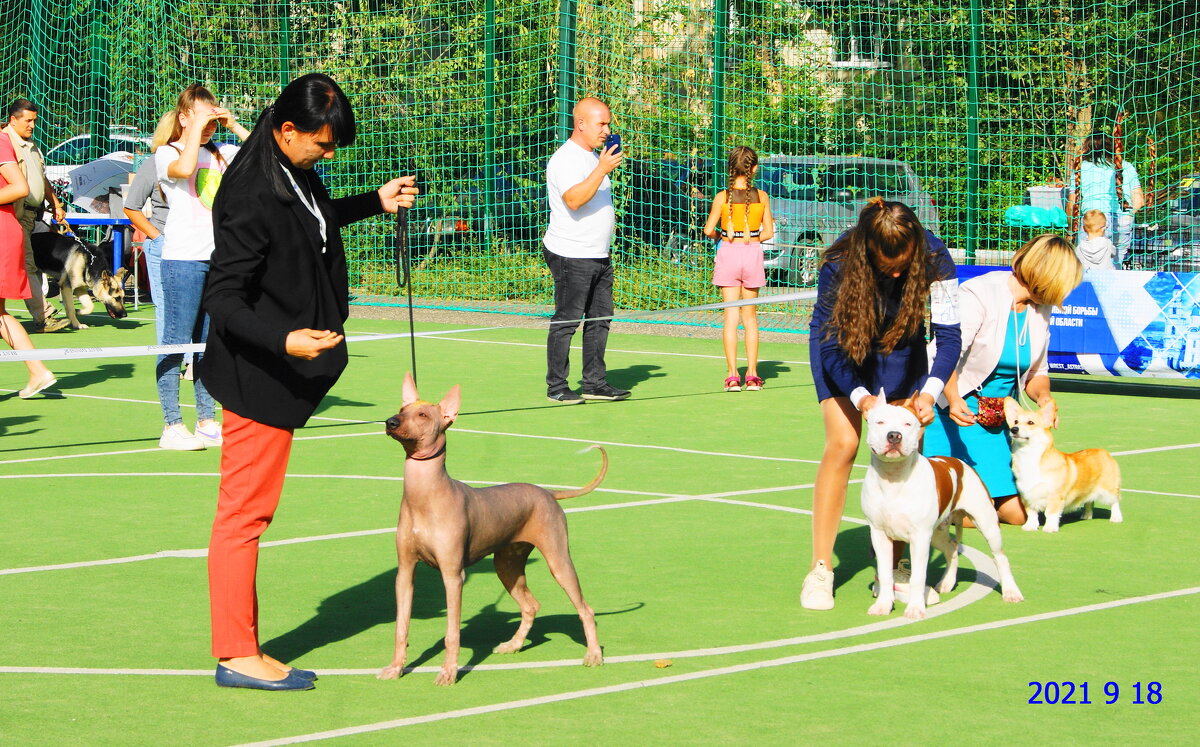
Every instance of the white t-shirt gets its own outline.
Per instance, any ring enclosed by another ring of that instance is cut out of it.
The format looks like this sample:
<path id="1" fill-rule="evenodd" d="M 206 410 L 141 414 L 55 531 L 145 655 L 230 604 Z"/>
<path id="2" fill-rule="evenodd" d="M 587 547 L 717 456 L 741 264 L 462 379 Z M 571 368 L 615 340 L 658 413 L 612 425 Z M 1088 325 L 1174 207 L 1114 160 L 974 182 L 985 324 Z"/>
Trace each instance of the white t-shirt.
<path id="1" fill-rule="evenodd" d="M 546 172 L 550 214 L 549 224 L 543 242 L 546 249 L 561 256 L 572 258 L 607 258 L 615 224 L 615 213 L 612 200 L 611 182 L 606 174 L 594 196 L 577 210 L 568 209 L 562 195 L 571 188 L 583 182 L 595 169 L 599 162 L 599 154 L 568 140 L 557 150 L 548 163 Z"/>
<path id="2" fill-rule="evenodd" d="M 180 151 L 170 145 L 159 147 L 154 154 L 156 174 L 169 206 L 169 210 L 164 230 L 165 242 L 162 248 L 162 260 L 208 261 L 214 249 L 212 214 L 213 202 L 223 174 L 240 149 L 236 145 L 222 144 L 217 147 L 225 163 L 220 162 L 211 151 L 204 147 L 199 150 L 196 169 L 188 180 L 168 177 L 168 166 L 180 158 Z M 182 149 L 184 143 L 176 141 L 175 146 Z"/>

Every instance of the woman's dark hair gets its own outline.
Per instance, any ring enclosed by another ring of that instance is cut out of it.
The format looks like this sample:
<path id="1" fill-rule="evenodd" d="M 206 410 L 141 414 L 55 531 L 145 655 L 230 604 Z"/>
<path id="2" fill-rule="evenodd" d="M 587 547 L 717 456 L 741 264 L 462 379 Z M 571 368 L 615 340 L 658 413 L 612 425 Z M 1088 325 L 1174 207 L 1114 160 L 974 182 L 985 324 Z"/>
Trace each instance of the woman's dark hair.
<path id="1" fill-rule="evenodd" d="M 936 278 L 924 229 L 914 212 L 905 204 L 873 197 L 863 209 L 855 226 L 833 243 L 826 252 L 825 261 L 839 262 L 840 279 L 826 331 L 826 339 L 836 339 L 840 348 L 857 364 L 861 364 L 877 343 L 880 352 L 889 353 L 921 329 L 930 292 L 930 283 Z M 884 329 L 885 311 L 879 285 L 880 278 L 901 272 L 902 289 L 899 312 L 888 328 Z"/>
<path id="2" fill-rule="evenodd" d="M 1085 137 L 1083 148 L 1082 159 L 1099 166 L 1112 167 L 1115 152 L 1114 141 L 1111 135 L 1101 132 L 1095 132 Z"/>
<path id="3" fill-rule="evenodd" d="M 275 140 L 274 134 L 280 130 L 285 122 L 291 122 L 299 132 L 314 133 L 329 125 L 334 142 L 341 148 L 352 144 L 356 136 L 356 124 L 351 106 L 343 91 L 331 77 L 320 73 L 310 73 L 294 80 L 285 87 L 273 104 L 261 113 L 250 136 L 246 141 L 224 177 L 225 181 L 245 178 L 265 180 L 275 195 L 286 203 L 296 199 L 295 192 L 279 165 L 286 159 Z"/>

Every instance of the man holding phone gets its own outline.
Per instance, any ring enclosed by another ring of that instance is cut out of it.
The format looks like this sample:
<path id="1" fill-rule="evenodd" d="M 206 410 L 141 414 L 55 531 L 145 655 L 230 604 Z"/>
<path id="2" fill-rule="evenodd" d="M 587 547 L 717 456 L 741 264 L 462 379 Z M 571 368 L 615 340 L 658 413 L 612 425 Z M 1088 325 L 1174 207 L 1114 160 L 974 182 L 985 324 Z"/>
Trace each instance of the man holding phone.
<path id="1" fill-rule="evenodd" d="M 609 250 L 616 222 L 609 176 L 623 161 L 619 137 L 611 132 L 611 111 L 595 97 L 581 99 L 573 109 L 574 128 L 571 136 L 552 156 L 546 170 L 550 217 L 542 251 L 555 283 L 555 309 L 547 339 L 547 398 L 558 404 L 579 404 L 587 400 L 617 401 L 629 398 L 630 392 L 608 384 L 604 357 L 610 323 L 606 318 L 613 313 L 613 272 Z M 570 342 L 580 323 L 584 318 L 582 392 L 575 393 L 568 384 Z"/>

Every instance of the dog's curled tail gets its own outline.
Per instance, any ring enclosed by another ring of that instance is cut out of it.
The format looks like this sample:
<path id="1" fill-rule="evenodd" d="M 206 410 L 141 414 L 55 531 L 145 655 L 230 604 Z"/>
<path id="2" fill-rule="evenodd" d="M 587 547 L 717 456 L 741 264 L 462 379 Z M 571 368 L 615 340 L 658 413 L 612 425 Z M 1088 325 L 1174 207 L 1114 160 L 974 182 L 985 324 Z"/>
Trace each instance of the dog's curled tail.
<path id="1" fill-rule="evenodd" d="M 598 445 L 593 445 L 584 450 L 596 449 L 600 451 L 602 459 L 601 467 L 595 478 L 588 484 L 580 488 L 574 490 L 552 491 L 552 495 L 554 499 L 559 501 L 584 495 L 590 492 L 600 485 L 606 474 L 608 467 L 608 460 L 606 452 L 603 448 Z"/>

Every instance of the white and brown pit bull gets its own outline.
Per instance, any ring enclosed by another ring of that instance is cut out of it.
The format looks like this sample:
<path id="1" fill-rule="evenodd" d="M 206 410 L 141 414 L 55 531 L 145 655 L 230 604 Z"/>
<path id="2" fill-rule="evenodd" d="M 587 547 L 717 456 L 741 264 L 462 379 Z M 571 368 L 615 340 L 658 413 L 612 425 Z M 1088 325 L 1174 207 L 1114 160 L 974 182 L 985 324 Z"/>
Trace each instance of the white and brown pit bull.
<path id="1" fill-rule="evenodd" d="M 892 539 L 908 542 L 912 562 L 909 601 L 904 613 L 907 619 L 925 618 L 925 586 L 931 544 L 945 554 L 948 568 L 936 588 L 939 593 L 949 592 L 956 584 L 958 541 L 950 538 L 949 523 L 956 522 L 956 538 L 962 537 L 962 515 L 970 516 L 988 543 L 997 565 L 1004 602 L 1020 602 L 1023 598 L 1012 575 L 1009 561 L 1003 552 L 998 517 L 990 495 L 976 472 L 962 461 L 949 457 L 926 458 L 919 452 L 922 429 L 915 410 L 915 396 L 897 404 L 888 404 L 882 390 L 874 407 L 866 413 L 867 437 L 872 459 L 863 483 L 862 508 L 870 526 L 871 541 L 877 557 L 879 599 L 867 610 L 870 615 L 889 615 L 895 600 Z"/>

